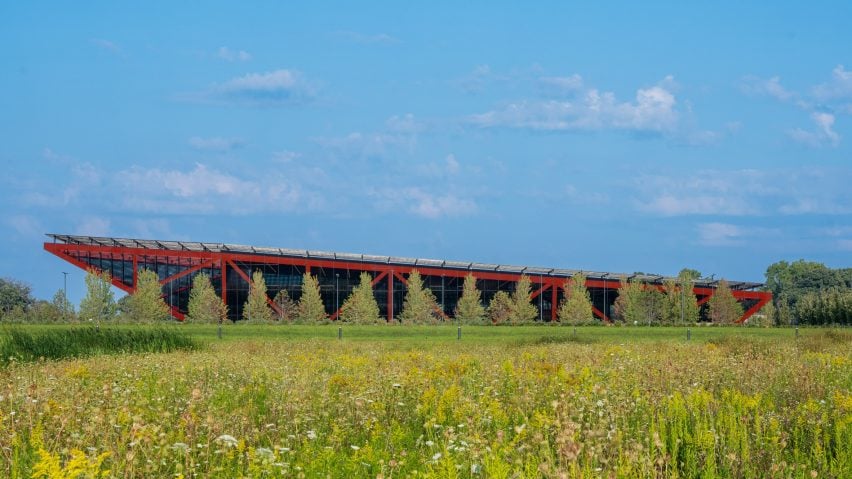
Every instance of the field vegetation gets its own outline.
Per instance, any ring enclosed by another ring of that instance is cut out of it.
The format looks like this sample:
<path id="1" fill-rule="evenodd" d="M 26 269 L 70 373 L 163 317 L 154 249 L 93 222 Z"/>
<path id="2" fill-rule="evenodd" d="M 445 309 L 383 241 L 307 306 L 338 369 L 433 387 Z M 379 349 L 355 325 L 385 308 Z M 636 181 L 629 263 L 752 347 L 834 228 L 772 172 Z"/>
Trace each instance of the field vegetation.
<path id="1" fill-rule="evenodd" d="M 200 350 L 103 356 L 57 361 L 12 362 L 0 368 L 0 474 L 4 477 L 440 477 L 444 478 L 577 477 L 848 477 L 852 474 L 852 335 L 842 330 L 802 329 L 797 337 L 791 329 L 695 327 L 688 342 L 683 328 L 577 327 L 463 327 L 460 341 L 453 326 L 343 326 L 343 340 L 338 340 L 336 326 L 226 325 L 222 342 L 216 339 L 216 325 L 185 325 L 180 328 L 205 344 Z M 33 336 L 73 326 L 22 326 Z M 114 326 L 117 331 L 145 329 L 149 326 Z"/>

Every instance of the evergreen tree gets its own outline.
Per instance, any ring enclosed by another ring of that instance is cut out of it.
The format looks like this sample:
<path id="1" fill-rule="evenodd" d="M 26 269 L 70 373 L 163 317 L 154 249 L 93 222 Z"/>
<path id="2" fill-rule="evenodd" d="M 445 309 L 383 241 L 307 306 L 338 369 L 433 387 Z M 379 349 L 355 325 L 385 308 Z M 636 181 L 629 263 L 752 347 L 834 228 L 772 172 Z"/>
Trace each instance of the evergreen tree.
<path id="1" fill-rule="evenodd" d="M 379 322 L 379 307 L 373 295 L 372 282 L 372 278 L 370 274 L 366 272 L 362 272 L 360 276 L 360 284 L 354 288 L 352 292 L 346 300 L 341 308 L 341 319 L 346 322 L 350 322 L 356 324 L 374 324 Z"/>
<path id="2" fill-rule="evenodd" d="M 485 317 L 485 309 L 481 302 L 481 294 L 476 285 L 476 279 L 470 272 L 464 279 L 462 296 L 457 303 L 455 311 L 455 317 L 461 322 L 468 324 L 482 324 Z"/>
<path id="3" fill-rule="evenodd" d="M 407 282 L 407 289 L 403 304 L 403 309 L 399 317 L 400 321 L 405 324 L 419 324 L 436 323 L 439 317 L 437 312 L 439 309 L 435 296 L 429 288 L 425 288 L 423 284 L 422 278 L 418 271 L 414 268 L 409 275 Z"/>
<path id="4" fill-rule="evenodd" d="M 248 298 L 243 309 L 243 319 L 258 322 L 268 323 L 274 320 L 273 310 L 269 307 L 268 302 L 267 289 L 264 277 L 260 270 L 256 270 L 253 274 Z"/>
<path id="5" fill-rule="evenodd" d="M 298 321 L 305 323 L 318 323 L 327 319 L 327 314 L 322 299 L 318 282 L 316 277 L 306 272 L 303 277 L 302 290 L 298 305 Z"/>
<path id="6" fill-rule="evenodd" d="M 516 287 L 511 297 L 511 321 L 516 324 L 524 324 L 534 321 L 538 314 L 538 310 L 531 302 L 531 282 L 528 276 L 522 275 L 516 285 Z"/>
<path id="7" fill-rule="evenodd" d="M 169 309 L 162 297 L 162 288 L 157 273 L 147 269 L 142 269 L 137 273 L 136 291 L 128 297 L 128 319 L 132 322 L 138 323 L 163 320 L 169 318 Z"/>
<path id="8" fill-rule="evenodd" d="M 211 283 L 210 277 L 205 273 L 197 274 L 193 279 L 192 286 L 190 292 L 188 307 L 188 314 L 184 320 L 195 323 L 207 323 L 212 324 L 223 322 L 227 319 L 228 310 L 227 306 L 216 293 Z"/>
<path id="9" fill-rule="evenodd" d="M 576 273 L 571 280 L 566 280 L 564 287 L 566 297 L 560 306 L 558 312 L 558 317 L 561 323 L 566 324 L 572 324 L 576 325 L 593 319 L 593 313 L 592 304 L 589 291 L 586 287 L 586 277 L 581 273 Z"/>
<path id="10" fill-rule="evenodd" d="M 282 288 L 276 295 L 273 302 L 278 306 L 279 312 L 277 313 L 279 321 L 292 322 L 298 317 L 298 305 L 291 299 L 287 290 Z"/>
<path id="11" fill-rule="evenodd" d="M 93 320 L 97 321 L 114 319 L 116 307 L 114 295 L 111 289 L 111 276 L 109 272 L 105 271 L 99 273 L 94 269 L 89 269 L 85 278 L 87 292 L 80 305 L 80 317 L 84 320 Z"/>
<path id="12" fill-rule="evenodd" d="M 737 301 L 730 289 L 728 283 L 724 279 L 718 282 L 716 290 L 708 301 L 708 315 L 713 323 L 722 324 L 732 324 L 738 320 L 744 312 L 742 307 Z"/>
<path id="13" fill-rule="evenodd" d="M 509 294 L 504 291 L 497 291 L 497 292 L 490 301 L 487 311 L 487 316 L 492 324 L 496 325 L 508 323 L 512 320 L 513 309 L 514 307 L 513 301 Z"/>

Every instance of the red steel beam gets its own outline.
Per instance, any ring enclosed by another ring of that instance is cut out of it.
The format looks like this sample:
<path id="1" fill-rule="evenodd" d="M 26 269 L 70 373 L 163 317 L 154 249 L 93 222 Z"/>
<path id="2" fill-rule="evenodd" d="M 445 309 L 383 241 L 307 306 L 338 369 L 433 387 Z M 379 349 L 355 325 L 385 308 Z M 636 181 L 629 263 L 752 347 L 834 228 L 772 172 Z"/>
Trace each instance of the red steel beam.
<path id="1" fill-rule="evenodd" d="M 187 275 L 206 267 L 210 268 L 214 267 L 215 263 L 216 262 L 212 259 L 205 261 L 159 281 L 161 285 L 165 285 Z"/>
<path id="2" fill-rule="evenodd" d="M 246 275 L 244 271 L 240 268 L 235 265 L 232 260 L 226 260 L 230 265 L 250 286 L 252 288 L 254 287 L 253 282 L 250 277 Z M 280 307 L 265 294 L 265 298 L 268 305 L 279 315 L 283 315 L 283 312 Z"/>
<path id="3" fill-rule="evenodd" d="M 756 313 L 772 299 L 771 294 L 769 294 L 761 299 L 754 305 L 746 311 L 744 313 L 739 320 L 735 322 L 739 324 L 745 322 L 749 318 Z"/>
<path id="4" fill-rule="evenodd" d="M 462 278 L 468 274 L 468 270 L 447 269 L 419 266 L 389 265 L 385 264 L 311 258 L 298 258 L 238 253 L 229 253 L 202 251 L 178 251 L 108 246 L 66 244 L 62 243 L 44 243 L 45 250 L 85 270 L 91 269 L 92 265 L 87 264 L 73 257 L 70 252 L 84 252 L 110 255 L 126 260 L 126 255 L 130 255 L 134 262 L 138 262 L 139 256 L 161 258 L 169 262 L 184 259 L 214 262 L 220 261 L 222 266 L 222 291 L 223 301 L 227 301 L 226 277 L 227 267 L 226 258 L 238 272 L 243 272 L 234 265 L 233 261 L 297 266 L 304 267 L 306 272 L 310 272 L 312 267 L 350 269 L 373 272 L 381 274 L 394 273 L 389 279 L 389 291 L 392 291 L 393 276 L 400 278 L 400 274 L 408 274 L 413 269 L 418 269 L 423 275 L 437 276 L 441 275 Z M 739 300 L 752 299 L 764 304 L 772 297 L 770 292 L 733 290 L 733 296 Z M 481 271 L 476 273 L 476 278 L 516 282 L 522 275 L 513 273 Z M 586 288 L 599 288 L 616 289 L 622 281 L 603 279 L 587 279 Z M 551 319 L 556 320 L 558 283 L 562 278 L 551 278 L 545 280 L 551 284 L 553 298 Z M 714 288 L 696 287 L 692 289 L 697 296 L 705 296 L 699 300 L 699 304 L 706 302 L 714 292 Z M 114 278 L 112 284 L 131 294 L 134 286 L 128 286 Z M 756 312 L 751 309 L 741 318 L 742 322 Z M 548 287 L 542 287 L 535 294 L 543 294 Z M 391 305 L 393 300 L 391 293 L 388 300 Z M 651 285 L 659 290 L 662 285 Z"/>
<path id="5" fill-rule="evenodd" d="M 387 310 L 387 323 L 391 322 L 393 319 L 393 309 L 394 305 L 393 298 L 393 285 L 394 273 L 392 269 L 391 274 L 387 276 L 388 283 Z"/>
<path id="6" fill-rule="evenodd" d="M 551 302 L 551 322 L 555 322 L 557 319 L 557 314 L 558 288 L 560 287 L 555 282 L 551 284 L 552 297 Z"/>

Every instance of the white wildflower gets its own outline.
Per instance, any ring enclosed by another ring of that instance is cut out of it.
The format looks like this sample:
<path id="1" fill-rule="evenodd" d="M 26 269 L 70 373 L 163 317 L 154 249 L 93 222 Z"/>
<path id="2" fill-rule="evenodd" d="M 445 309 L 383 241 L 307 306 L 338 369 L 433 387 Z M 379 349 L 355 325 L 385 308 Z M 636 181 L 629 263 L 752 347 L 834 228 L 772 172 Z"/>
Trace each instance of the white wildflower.
<path id="1" fill-rule="evenodd" d="M 229 447 L 236 447 L 238 442 L 237 439 L 230 435 L 224 434 L 216 438 L 214 442 L 220 442 Z"/>

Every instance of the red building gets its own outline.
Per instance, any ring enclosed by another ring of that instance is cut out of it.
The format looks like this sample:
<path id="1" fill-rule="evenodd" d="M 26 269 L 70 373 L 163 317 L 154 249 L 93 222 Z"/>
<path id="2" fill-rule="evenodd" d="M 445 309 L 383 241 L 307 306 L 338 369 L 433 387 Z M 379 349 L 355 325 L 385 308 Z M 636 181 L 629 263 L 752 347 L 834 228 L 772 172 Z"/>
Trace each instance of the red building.
<path id="1" fill-rule="evenodd" d="M 383 316 L 391 319 L 400 313 L 408 274 L 415 268 L 423 277 L 425 285 L 431 289 L 447 316 L 451 317 L 462 291 L 463 278 L 470 273 L 474 274 L 485 305 L 499 290 L 512 291 L 521 275 L 527 275 L 533 284 L 532 301 L 539 309 L 539 321 L 554 321 L 567 282 L 578 270 L 518 266 L 385 256 L 235 245 L 218 243 L 150 240 L 48 234 L 52 241 L 44 243 L 45 250 L 85 270 L 109 271 L 115 286 L 131 294 L 135 290 L 138 271 L 145 268 L 158 273 L 164 297 L 175 318 L 184 319 L 193 275 L 204 272 L 212 278 L 215 289 L 228 306 L 231 319 L 239 319 L 248 295 L 252 272 L 262 271 L 271 299 L 284 288 L 294 300 L 300 296 L 303 273 L 309 272 L 317 277 L 326 310 L 333 320 L 337 318 L 339 307 L 359 281 L 360 273 L 366 271 L 373 277 L 374 292 Z M 653 275 L 629 275 L 584 271 L 597 319 L 608 321 L 622 280 L 631 278 L 661 290 L 666 277 Z M 771 293 L 759 291 L 760 283 L 730 281 L 730 286 L 735 297 L 743 304 L 745 312 L 740 321 L 746 320 L 771 299 Z M 694 291 L 700 305 L 706 303 L 716 290 L 717 281 L 701 278 L 695 282 Z"/>

